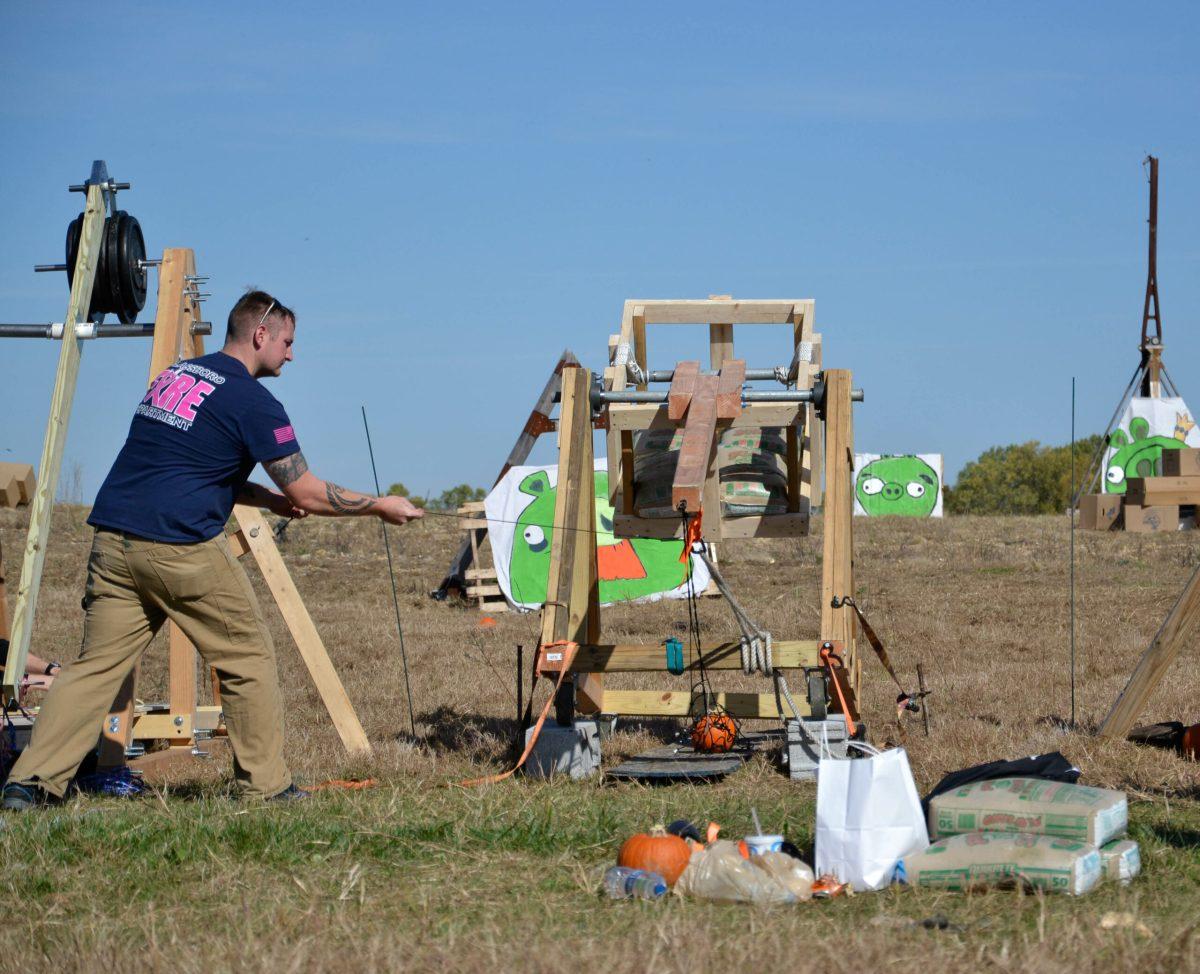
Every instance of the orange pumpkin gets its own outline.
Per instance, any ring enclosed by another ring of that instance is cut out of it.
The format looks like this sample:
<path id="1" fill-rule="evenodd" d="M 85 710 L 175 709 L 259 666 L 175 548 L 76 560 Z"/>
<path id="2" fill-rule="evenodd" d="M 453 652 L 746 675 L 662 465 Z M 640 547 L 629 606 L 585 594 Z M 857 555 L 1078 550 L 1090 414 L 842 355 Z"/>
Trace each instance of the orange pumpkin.
<path id="1" fill-rule="evenodd" d="M 661 875 L 669 886 L 673 886 L 688 864 L 691 854 L 691 848 L 685 840 L 669 833 L 659 824 L 644 833 L 635 835 L 626 840 L 619 851 L 618 865 L 655 872 Z"/>
<path id="2" fill-rule="evenodd" d="M 731 750 L 735 742 L 737 734 L 737 726 L 733 718 L 728 714 L 712 713 L 701 717 L 694 724 L 691 731 L 691 744 L 695 750 L 707 753 L 723 753 Z"/>

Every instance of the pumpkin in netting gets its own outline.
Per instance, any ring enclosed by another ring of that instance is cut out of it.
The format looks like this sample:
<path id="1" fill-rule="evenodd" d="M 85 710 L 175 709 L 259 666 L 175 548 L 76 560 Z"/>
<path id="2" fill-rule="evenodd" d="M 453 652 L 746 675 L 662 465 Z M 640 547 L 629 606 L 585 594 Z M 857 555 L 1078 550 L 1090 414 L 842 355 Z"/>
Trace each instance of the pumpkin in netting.
<path id="1" fill-rule="evenodd" d="M 669 886 L 673 886 L 688 864 L 692 849 L 685 840 L 669 833 L 659 824 L 644 833 L 636 834 L 625 841 L 618 854 L 618 865 L 655 872 L 661 875 Z"/>
<path id="2" fill-rule="evenodd" d="M 712 713 L 700 717 L 693 725 L 690 738 L 694 750 L 706 753 L 723 753 L 731 750 L 735 742 L 737 734 L 737 724 L 729 714 Z"/>

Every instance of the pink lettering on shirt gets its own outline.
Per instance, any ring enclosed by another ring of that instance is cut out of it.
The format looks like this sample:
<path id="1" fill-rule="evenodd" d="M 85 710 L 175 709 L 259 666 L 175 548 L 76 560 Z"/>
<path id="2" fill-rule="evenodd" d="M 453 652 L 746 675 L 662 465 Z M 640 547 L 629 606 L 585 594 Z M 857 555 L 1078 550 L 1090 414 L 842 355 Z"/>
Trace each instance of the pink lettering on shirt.
<path id="1" fill-rule="evenodd" d="M 186 373 L 178 375 L 168 388 L 163 392 L 157 404 L 163 409 L 169 411 L 174 411 L 183 395 L 196 384 L 196 378 Z"/>
<path id="2" fill-rule="evenodd" d="M 189 421 L 194 421 L 196 417 L 196 409 L 215 388 L 212 384 L 205 381 L 198 381 L 182 398 L 174 410 L 175 415 Z"/>
<path id="3" fill-rule="evenodd" d="M 146 396 L 142 401 L 144 403 L 151 402 L 156 406 L 160 406 L 163 392 L 178 375 L 173 369 L 166 369 L 158 375 L 152 384 Z"/>

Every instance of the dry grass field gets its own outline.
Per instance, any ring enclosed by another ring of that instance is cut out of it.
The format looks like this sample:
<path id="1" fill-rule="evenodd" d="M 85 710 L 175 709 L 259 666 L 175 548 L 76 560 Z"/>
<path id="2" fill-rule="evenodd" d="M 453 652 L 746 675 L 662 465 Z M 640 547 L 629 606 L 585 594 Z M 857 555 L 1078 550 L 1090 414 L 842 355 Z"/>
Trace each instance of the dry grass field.
<path id="1" fill-rule="evenodd" d="M 375 746 L 373 760 L 347 761 L 277 612 L 269 605 L 288 710 L 288 758 L 300 782 L 371 774 L 381 786 L 361 793 L 324 793 L 292 809 L 243 805 L 225 798 L 229 759 L 223 753 L 141 801 L 79 799 L 60 809 L 6 819 L 0 849 L 9 907 L 0 934 L 0 968 L 16 971 L 498 971 L 869 970 L 926 966 L 941 971 L 1200 970 L 1195 934 L 1200 841 L 1197 767 L 1164 752 L 1097 741 L 1086 732 L 1100 720 L 1197 562 L 1196 535 L 1078 535 L 1078 732 L 1062 730 L 1070 708 L 1068 669 L 1067 526 L 1064 518 L 955 518 L 942 521 L 856 520 L 858 598 L 905 675 L 923 662 L 932 687 L 933 734 L 909 724 L 907 747 L 922 791 L 946 772 L 978 761 L 1060 749 L 1082 767 L 1085 783 L 1124 788 L 1131 794 L 1133 834 L 1143 845 L 1144 875 L 1128 889 L 1110 887 L 1078 900 L 1005 893 L 965 896 L 901 890 L 769 911 L 683 902 L 610 903 L 595 894 L 597 876 L 630 831 L 678 817 L 721 821 L 732 834 L 749 830 L 750 808 L 801 844 L 811 838 L 815 788 L 790 782 L 761 758 L 718 785 L 668 787 L 515 781 L 469 791 L 449 786 L 464 777 L 504 768 L 515 731 L 514 646 L 536 644 L 536 617 L 503 614 L 495 628 L 481 629 L 477 611 L 430 601 L 457 540 L 453 519 L 433 518 L 392 532 L 419 740 L 411 740 L 379 522 L 311 519 L 290 525 L 282 551 Z M 820 525 L 811 539 L 729 544 L 721 553 L 727 576 L 757 619 L 780 638 L 816 637 L 820 567 Z M 57 509 L 33 650 L 46 657 L 71 658 L 81 634 L 80 598 L 90 534 L 82 508 Z M 604 636 L 612 640 L 660 641 L 687 619 L 683 603 L 608 610 Z M 1200 720 L 1195 655 L 1180 660 L 1144 719 Z M 879 741 L 889 737 L 889 684 L 881 668 L 866 660 L 866 716 Z M 606 761 L 653 746 L 673 729 L 659 723 L 622 725 L 606 745 Z M 0 536 L 13 589 L 28 515 L 0 510 Z M 165 700 L 165 647 L 160 636 L 144 664 L 141 697 Z M 703 600 L 700 619 L 707 635 L 733 634 L 732 620 L 719 600 Z M 1099 928 L 1107 911 L 1133 912 L 1151 933 Z M 718 685 L 735 690 L 756 681 L 723 672 Z M 928 929 L 920 922 L 938 914 L 950 920 L 948 929 Z"/>

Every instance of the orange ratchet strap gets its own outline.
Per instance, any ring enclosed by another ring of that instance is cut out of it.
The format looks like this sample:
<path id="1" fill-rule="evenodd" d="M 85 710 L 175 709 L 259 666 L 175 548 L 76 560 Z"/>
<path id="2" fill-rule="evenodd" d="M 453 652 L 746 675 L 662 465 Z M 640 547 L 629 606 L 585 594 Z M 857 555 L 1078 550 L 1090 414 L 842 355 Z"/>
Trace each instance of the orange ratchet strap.
<path id="1" fill-rule="evenodd" d="M 534 680 L 539 676 L 548 676 L 557 673 L 555 685 L 545 704 L 522 753 L 513 768 L 504 773 L 458 782 L 460 786 L 467 787 L 498 782 L 507 779 L 523 766 L 533 749 L 550 710 L 564 681 L 570 670 L 579 648 L 576 642 L 563 640 L 545 644 L 539 647 L 534 666 Z"/>
<path id="2" fill-rule="evenodd" d="M 702 507 L 695 514 L 688 519 L 683 548 L 679 559 L 681 563 L 687 564 L 695 544 L 702 542 Z"/>

